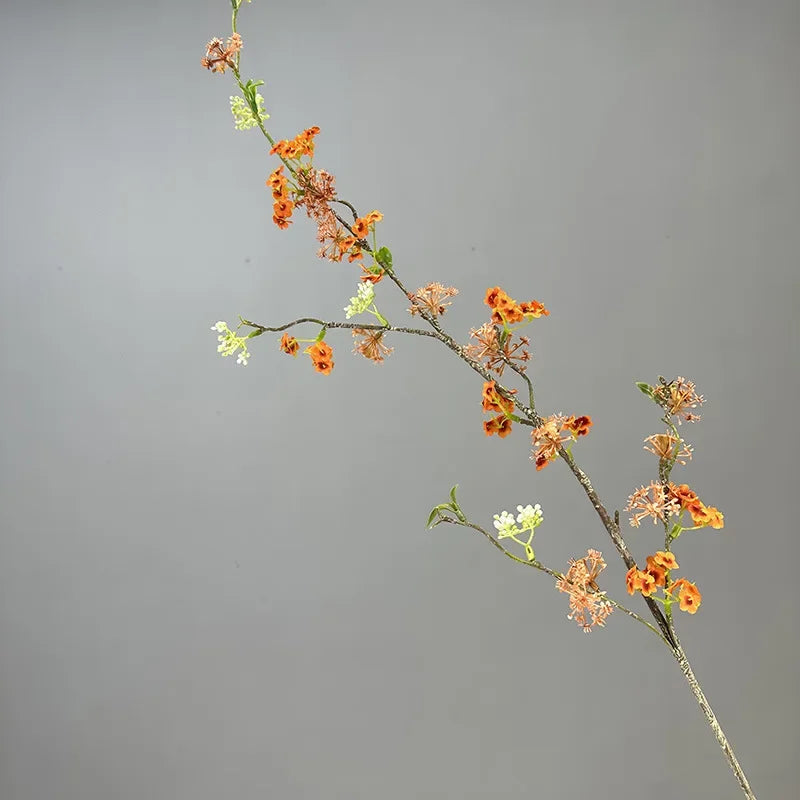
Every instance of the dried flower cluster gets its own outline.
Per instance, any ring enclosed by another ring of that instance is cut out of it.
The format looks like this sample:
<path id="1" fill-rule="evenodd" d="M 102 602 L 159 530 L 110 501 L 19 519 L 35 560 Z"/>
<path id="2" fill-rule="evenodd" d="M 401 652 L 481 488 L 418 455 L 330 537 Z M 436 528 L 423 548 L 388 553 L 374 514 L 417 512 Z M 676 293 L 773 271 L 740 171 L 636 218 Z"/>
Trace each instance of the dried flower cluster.
<path id="1" fill-rule="evenodd" d="M 440 283 L 435 282 L 419 289 L 414 293 L 409 293 L 409 299 L 412 304 L 408 311 L 413 316 L 419 313 L 422 308 L 432 316 L 437 317 L 443 315 L 451 303 L 448 299 L 458 294 L 458 289 L 444 286 Z"/>
<path id="2" fill-rule="evenodd" d="M 603 627 L 606 620 L 613 611 L 613 606 L 606 597 L 606 592 L 600 591 L 596 581 L 599 575 L 605 569 L 606 564 L 600 552 L 590 548 L 582 559 L 570 560 L 570 568 L 564 576 L 558 579 L 556 586 L 558 590 L 569 594 L 570 611 L 568 618 L 574 620 L 587 634 L 595 626 Z"/>
<path id="3" fill-rule="evenodd" d="M 590 417 L 584 415 L 579 417 L 556 414 L 550 416 L 543 420 L 542 425 L 534 429 L 532 435 L 533 452 L 530 458 L 535 461 L 537 471 L 542 469 L 557 458 L 560 449 L 568 442 L 576 440 L 581 436 L 586 436 L 593 423 Z"/>
<path id="4" fill-rule="evenodd" d="M 242 48 L 243 43 L 242 38 L 238 33 L 233 33 L 224 45 L 220 38 L 214 38 L 207 43 L 205 56 L 201 60 L 201 65 L 213 72 L 224 73 L 226 68 L 236 68 L 236 63 L 235 58 Z"/>
<path id="5" fill-rule="evenodd" d="M 682 378 L 681 376 L 670 382 L 665 382 L 661 385 L 652 389 L 653 399 L 664 408 L 668 415 L 676 417 L 678 425 L 683 421 L 694 422 L 700 419 L 700 415 L 694 414 L 691 410 L 703 404 L 704 400 L 703 396 L 696 393 L 695 384 Z"/>

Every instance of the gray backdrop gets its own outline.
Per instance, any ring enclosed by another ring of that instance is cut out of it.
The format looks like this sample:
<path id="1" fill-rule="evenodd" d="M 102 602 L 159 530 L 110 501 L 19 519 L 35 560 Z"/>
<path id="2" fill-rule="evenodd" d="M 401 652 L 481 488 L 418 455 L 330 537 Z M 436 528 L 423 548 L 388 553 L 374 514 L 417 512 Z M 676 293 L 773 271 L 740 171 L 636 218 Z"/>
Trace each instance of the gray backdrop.
<path id="1" fill-rule="evenodd" d="M 276 350 L 276 339 L 257 339 L 247 368 L 217 357 L 211 324 L 243 314 L 267 323 L 305 314 L 338 317 L 354 289 L 354 268 L 316 260 L 312 225 L 302 218 L 286 233 L 274 228 L 265 177 L 275 165 L 257 132 L 234 132 L 227 105 L 233 82 L 200 69 L 205 41 L 229 30 L 226 0 L 172 3 L 3 3 L 2 258 L 3 395 L 0 602 L 0 795 L 3 800 L 186 798 L 734 798 L 738 788 L 677 667 L 655 638 L 621 614 L 588 637 L 565 618 L 567 604 L 548 578 L 510 563 L 469 530 L 423 527 L 427 512 L 456 482 L 468 513 L 490 526 L 492 513 L 537 501 L 546 509 L 536 554 L 556 568 L 595 545 L 612 560 L 603 584 L 621 598 L 624 571 L 583 494 L 562 463 L 534 472 L 525 430 L 503 441 L 481 434 L 480 379 L 433 341 L 395 339 L 396 353 L 380 368 L 350 354 L 350 335 L 331 333 L 337 367 L 327 379 Z M 684 536 L 676 547 L 683 574 L 697 581 L 705 597 L 699 614 L 679 619 L 684 644 L 760 798 L 794 797 L 798 781 L 796 448 L 798 187 L 800 3 L 788 2 L 376 2 L 306 0 L 303 4 L 257 2 L 242 11 L 243 72 L 263 79 L 271 130 L 281 138 L 318 123 L 317 164 L 335 173 L 343 196 L 386 215 L 379 232 L 409 287 L 437 279 L 462 290 L 445 322 L 459 339 L 484 319 L 483 292 L 498 282 L 518 299 L 541 298 L 553 314 L 532 326 L 539 408 L 594 416 L 595 428 L 574 450 L 607 504 L 619 508 L 656 467 L 641 441 L 661 426 L 632 381 L 685 374 L 708 398 L 702 423 L 687 429 L 697 457 L 680 475 L 726 514 L 726 529 Z M 658 548 L 657 528 L 625 532 L 638 558 Z M 400 321 L 405 303 L 382 283 L 381 308 Z"/>

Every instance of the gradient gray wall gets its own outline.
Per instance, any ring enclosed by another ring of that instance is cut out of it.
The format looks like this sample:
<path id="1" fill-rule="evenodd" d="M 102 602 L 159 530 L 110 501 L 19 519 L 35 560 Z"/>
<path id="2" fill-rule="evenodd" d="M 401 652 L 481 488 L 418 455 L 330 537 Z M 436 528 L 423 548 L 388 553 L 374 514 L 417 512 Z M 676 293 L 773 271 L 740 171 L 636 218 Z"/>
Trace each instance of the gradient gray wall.
<path id="1" fill-rule="evenodd" d="M 433 341 L 396 340 L 396 353 L 381 368 L 349 355 L 350 337 L 331 333 L 337 367 L 328 379 L 280 353 L 268 337 L 255 341 L 247 369 L 217 357 L 211 323 L 241 314 L 267 323 L 308 313 L 336 318 L 354 290 L 354 268 L 316 260 L 312 225 L 301 219 L 286 233 L 274 228 L 264 179 L 274 165 L 257 133 L 234 132 L 227 106 L 233 83 L 198 66 L 207 38 L 227 32 L 226 0 L 167 3 L 4 3 L 2 167 L 2 450 L 0 590 L 0 796 L 2 800 L 188 798 L 734 798 L 738 789 L 680 674 L 657 639 L 620 614 L 592 636 L 581 635 L 550 580 L 505 561 L 479 537 L 458 529 L 423 530 L 427 512 L 457 482 L 464 506 L 476 520 L 530 501 L 546 509 L 536 554 L 556 568 L 595 545 L 612 560 L 605 583 L 620 598 L 624 571 L 586 500 L 562 463 L 536 474 L 524 432 L 501 441 L 481 433 L 480 380 Z M 484 318 L 483 291 L 499 282 L 515 297 L 543 299 L 553 316 L 532 326 L 540 409 L 593 415 L 596 427 L 574 452 L 612 509 L 654 472 L 641 440 L 660 425 L 632 381 L 680 374 L 694 379 L 708 399 L 702 423 L 686 429 L 697 455 L 681 476 L 725 513 L 726 529 L 682 537 L 676 550 L 684 574 L 697 580 L 705 599 L 697 616 L 680 618 L 682 640 L 760 798 L 792 798 L 798 784 L 797 398 L 800 4 L 789 2 L 305 2 L 256 2 L 242 11 L 243 72 L 263 79 L 271 130 L 281 138 L 318 123 L 317 164 L 337 174 L 341 195 L 386 215 L 379 232 L 412 288 L 437 279 L 462 290 L 445 322 L 459 339 Z M 626 534 L 639 558 L 658 547 L 656 528 Z M 402 320 L 403 301 L 381 284 L 382 309 Z"/>

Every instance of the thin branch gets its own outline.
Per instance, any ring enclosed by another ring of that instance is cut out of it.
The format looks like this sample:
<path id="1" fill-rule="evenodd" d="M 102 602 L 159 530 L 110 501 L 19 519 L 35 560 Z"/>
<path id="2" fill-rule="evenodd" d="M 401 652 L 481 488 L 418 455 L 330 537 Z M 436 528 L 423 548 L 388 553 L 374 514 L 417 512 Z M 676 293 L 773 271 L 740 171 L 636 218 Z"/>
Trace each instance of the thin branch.
<path id="1" fill-rule="evenodd" d="M 530 567 L 545 573 L 558 580 L 565 580 L 564 574 L 550 568 L 535 560 L 529 561 L 517 556 L 505 548 L 489 531 L 474 523 L 468 521 L 464 522 L 441 514 L 439 520 L 444 522 L 470 528 L 479 532 L 497 549 L 506 556 L 517 563 Z M 627 615 L 644 625 L 663 641 L 662 642 L 672 649 L 670 643 L 658 629 L 639 615 L 606 595 L 604 595 L 604 599 L 608 600 L 611 604 Z"/>

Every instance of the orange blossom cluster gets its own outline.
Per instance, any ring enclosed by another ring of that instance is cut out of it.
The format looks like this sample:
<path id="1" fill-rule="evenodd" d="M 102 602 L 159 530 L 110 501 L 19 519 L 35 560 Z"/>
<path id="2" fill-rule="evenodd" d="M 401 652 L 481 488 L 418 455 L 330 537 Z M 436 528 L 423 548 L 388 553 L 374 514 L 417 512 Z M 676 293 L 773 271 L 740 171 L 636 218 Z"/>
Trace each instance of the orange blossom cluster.
<path id="1" fill-rule="evenodd" d="M 626 575 L 626 586 L 628 593 L 632 596 L 637 590 L 645 597 L 649 597 L 656 592 L 658 588 L 663 588 L 666 594 L 672 595 L 677 589 L 680 609 L 691 614 L 696 613 L 702 601 L 702 595 L 694 584 L 683 578 L 674 581 L 667 585 L 668 571 L 680 568 L 673 554 L 667 551 L 658 551 L 653 555 L 647 556 L 645 569 L 641 570 L 636 566 L 632 567 Z"/>
<path id="2" fill-rule="evenodd" d="M 483 383 L 482 406 L 484 412 L 493 412 L 497 415 L 483 423 L 484 430 L 487 436 L 497 434 L 501 439 L 511 433 L 512 421 L 510 417 L 514 407 L 514 403 L 512 399 L 503 396 L 499 393 L 495 381 Z M 513 389 L 512 394 L 517 391 Z"/>

